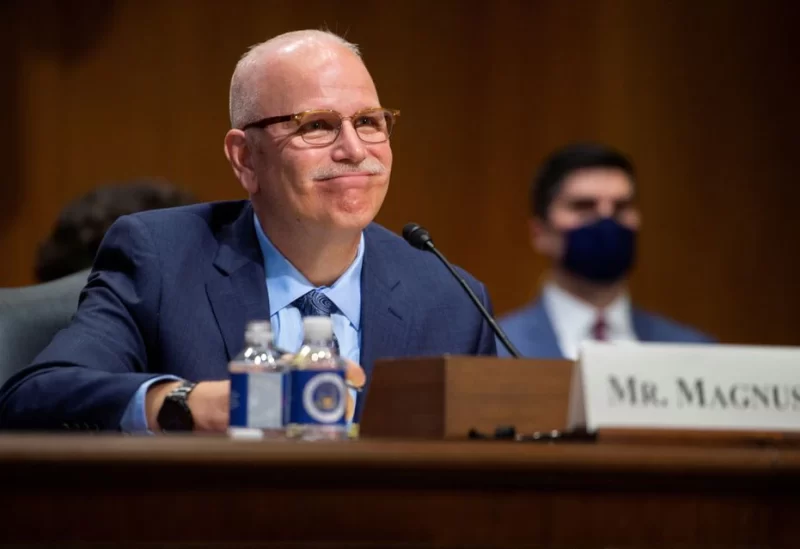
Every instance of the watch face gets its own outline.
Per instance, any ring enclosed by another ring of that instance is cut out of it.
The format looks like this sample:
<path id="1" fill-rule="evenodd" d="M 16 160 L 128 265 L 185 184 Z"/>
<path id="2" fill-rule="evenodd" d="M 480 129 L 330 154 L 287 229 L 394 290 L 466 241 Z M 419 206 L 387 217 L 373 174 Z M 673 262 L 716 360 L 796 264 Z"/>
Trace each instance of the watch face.
<path id="1" fill-rule="evenodd" d="M 178 402 L 172 398 L 168 397 L 164 402 L 158 415 L 158 422 L 161 429 L 165 431 L 187 431 L 193 429 L 193 422 L 191 413 L 184 402 Z"/>

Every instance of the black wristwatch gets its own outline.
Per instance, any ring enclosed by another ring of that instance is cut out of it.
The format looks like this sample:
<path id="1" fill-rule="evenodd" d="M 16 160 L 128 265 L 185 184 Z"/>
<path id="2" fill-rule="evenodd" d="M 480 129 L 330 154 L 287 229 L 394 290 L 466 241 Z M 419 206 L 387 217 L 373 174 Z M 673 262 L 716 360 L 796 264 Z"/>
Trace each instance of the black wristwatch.
<path id="1" fill-rule="evenodd" d="M 192 431 L 194 424 L 192 414 L 187 402 L 189 395 L 196 385 L 196 383 L 185 381 L 179 386 L 168 393 L 159 411 L 157 418 L 160 429 L 167 432 L 174 431 Z"/>

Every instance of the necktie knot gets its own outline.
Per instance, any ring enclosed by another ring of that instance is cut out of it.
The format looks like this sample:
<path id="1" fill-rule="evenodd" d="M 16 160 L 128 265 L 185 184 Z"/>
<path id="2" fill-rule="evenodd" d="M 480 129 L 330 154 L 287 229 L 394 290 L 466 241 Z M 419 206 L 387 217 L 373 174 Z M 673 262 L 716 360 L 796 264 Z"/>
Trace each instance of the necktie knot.
<path id="1" fill-rule="evenodd" d="M 594 339 L 598 341 L 606 341 L 608 336 L 608 325 L 602 313 L 599 313 L 592 327 L 592 334 Z"/>
<path id="2" fill-rule="evenodd" d="M 302 317 L 311 316 L 328 316 L 339 311 L 338 307 L 324 294 L 318 290 L 312 290 L 294 301 L 292 305 L 296 307 L 300 312 Z"/>

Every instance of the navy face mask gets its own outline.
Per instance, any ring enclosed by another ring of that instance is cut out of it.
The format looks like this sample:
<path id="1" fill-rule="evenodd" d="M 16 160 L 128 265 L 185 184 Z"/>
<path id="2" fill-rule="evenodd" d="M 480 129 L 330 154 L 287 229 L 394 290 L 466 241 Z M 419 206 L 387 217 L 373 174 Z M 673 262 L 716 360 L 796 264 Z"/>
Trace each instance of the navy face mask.
<path id="1" fill-rule="evenodd" d="M 562 260 L 562 266 L 571 273 L 597 283 L 613 283 L 624 277 L 633 265 L 635 258 L 636 232 L 630 229 L 611 218 L 604 218 L 593 223 L 565 232 L 565 253 Z"/>

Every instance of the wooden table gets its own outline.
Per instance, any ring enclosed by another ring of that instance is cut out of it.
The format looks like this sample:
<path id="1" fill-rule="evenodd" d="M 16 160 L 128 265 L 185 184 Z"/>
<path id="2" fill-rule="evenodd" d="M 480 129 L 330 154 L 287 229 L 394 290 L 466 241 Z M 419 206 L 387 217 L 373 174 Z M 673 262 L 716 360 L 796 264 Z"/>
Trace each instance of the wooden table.
<path id="1" fill-rule="evenodd" d="M 216 437 L 0 436 L 0 539 L 23 547 L 80 546 L 80 542 L 117 541 L 115 547 L 404 547 L 513 547 L 650 549 L 671 548 L 800 548 L 800 450 L 788 448 L 687 447 L 581 443 L 555 445 L 488 441 L 440 442 L 366 441 L 337 443 L 245 442 Z"/>

